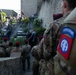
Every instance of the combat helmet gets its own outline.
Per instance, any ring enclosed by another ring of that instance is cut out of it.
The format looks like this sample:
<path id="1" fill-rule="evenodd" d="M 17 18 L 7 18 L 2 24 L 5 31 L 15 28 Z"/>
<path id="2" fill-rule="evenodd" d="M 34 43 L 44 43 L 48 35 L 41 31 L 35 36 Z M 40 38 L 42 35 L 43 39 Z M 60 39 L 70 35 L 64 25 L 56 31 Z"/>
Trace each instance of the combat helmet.
<path id="1" fill-rule="evenodd" d="M 72 67 L 76 67 L 76 7 L 67 17 L 64 21 L 63 25 L 64 27 L 63 26 L 62 30 L 59 42 L 57 49 L 57 53 L 60 59 L 62 60 L 70 66 Z"/>

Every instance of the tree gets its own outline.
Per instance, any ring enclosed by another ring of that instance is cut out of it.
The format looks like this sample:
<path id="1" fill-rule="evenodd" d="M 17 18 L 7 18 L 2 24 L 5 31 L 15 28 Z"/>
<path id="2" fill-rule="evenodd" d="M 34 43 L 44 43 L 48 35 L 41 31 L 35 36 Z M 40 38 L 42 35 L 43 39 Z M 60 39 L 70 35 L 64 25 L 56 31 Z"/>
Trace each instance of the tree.
<path id="1" fill-rule="evenodd" d="M 5 12 L 1 11 L 0 14 L 1 14 L 1 18 L 2 22 L 6 22 L 6 18 L 7 16 Z"/>

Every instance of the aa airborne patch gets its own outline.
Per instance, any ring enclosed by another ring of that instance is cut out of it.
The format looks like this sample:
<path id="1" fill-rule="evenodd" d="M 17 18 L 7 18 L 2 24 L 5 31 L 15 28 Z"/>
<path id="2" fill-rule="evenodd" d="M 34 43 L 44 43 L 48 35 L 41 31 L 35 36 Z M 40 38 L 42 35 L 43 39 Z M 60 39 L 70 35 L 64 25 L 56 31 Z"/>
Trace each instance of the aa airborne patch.
<path id="1" fill-rule="evenodd" d="M 64 58 L 68 60 L 72 46 L 73 40 L 75 37 L 75 31 L 69 27 L 63 27 L 62 32 L 60 38 L 58 47 L 58 51 Z"/>

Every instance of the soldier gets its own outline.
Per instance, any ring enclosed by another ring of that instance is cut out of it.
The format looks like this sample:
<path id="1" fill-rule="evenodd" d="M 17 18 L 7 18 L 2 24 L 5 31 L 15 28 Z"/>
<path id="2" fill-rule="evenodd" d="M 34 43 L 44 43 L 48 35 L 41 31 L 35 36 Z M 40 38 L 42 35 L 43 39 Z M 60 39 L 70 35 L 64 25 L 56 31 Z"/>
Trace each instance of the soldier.
<path id="1" fill-rule="evenodd" d="M 27 66 L 29 71 L 30 67 L 30 56 L 31 46 L 29 45 L 27 40 L 25 40 L 25 44 L 26 45 L 22 46 L 22 57 L 23 69 L 25 72 L 25 62 L 27 59 Z"/>
<path id="2" fill-rule="evenodd" d="M 40 58 L 44 58 L 40 60 L 39 64 L 40 66 L 39 66 L 39 72 L 40 72 L 40 75 L 54 75 L 54 70 L 53 69 L 54 69 L 54 65 L 53 65 L 53 58 L 55 56 L 56 53 L 56 51 L 54 51 L 56 47 L 54 46 L 54 44 L 52 44 L 54 42 L 55 44 L 58 44 L 56 43 L 55 36 L 56 35 L 56 32 L 55 29 L 57 29 L 57 26 L 56 26 L 57 24 L 56 23 L 58 22 L 58 23 L 61 23 L 61 20 L 63 20 L 63 17 L 62 16 L 64 16 L 62 14 L 57 14 L 52 17 L 54 18 L 55 22 L 51 24 L 54 24 L 54 26 L 50 26 L 51 28 L 49 29 L 49 31 L 47 31 L 48 29 L 45 31 L 45 33 L 44 33 L 44 40 L 42 41 L 43 43 L 40 44 L 41 45 L 41 50 L 42 52 L 41 51 L 39 55 L 41 54 L 42 55 L 44 56 Z M 50 34 L 51 34 L 51 38 L 50 38 Z M 59 18 L 61 18 L 59 19 Z M 56 20 L 56 19 L 58 19 Z M 52 29 L 50 30 L 50 29 Z M 46 32 L 48 32 L 46 33 Z M 42 44 L 44 44 L 42 45 Z M 53 49 L 53 51 L 52 50 Z M 62 18 L 61 17 L 62 17 Z M 56 25 L 55 25 L 56 24 Z"/>
<path id="3" fill-rule="evenodd" d="M 20 46 L 20 42 L 16 42 L 15 45 L 17 47 L 13 47 L 15 48 L 11 50 L 11 54 L 13 52 L 22 52 L 22 48 Z"/>
<path id="4" fill-rule="evenodd" d="M 33 66 L 32 64 L 33 70 L 33 75 L 39 75 L 39 63 L 41 55 L 41 52 L 39 51 L 41 42 L 40 41 L 43 37 L 44 36 L 39 36 L 38 39 L 38 45 L 34 46 L 32 49 L 32 55 L 35 59 L 33 62 Z"/>
<path id="5" fill-rule="evenodd" d="M 2 42 L 2 44 L 0 46 L 4 48 L 5 55 L 6 57 L 6 48 L 10 47 L 9 46 L 9 42 L 7 37 L 4 37 L 4 42 Z"/>
<path id="6" fill-rule="evenodd" d="M 57 73 L 62 71 L 62 73 L 64 73 L 66 75 L 76 75 L 76 61 L 75 60 L 76 56 L 75 52 L 76 46 L 75 47 L 76 40 L 75 33 L 76 35 L 75 31 L 76 33 L 76 15 L 75 17 L 76 13 L 76 8 L 75 8 L 64 21 L 63 25 L 65 26 L 62 28 L 62 30 L 59 42 L 57 50 L 57 54 L 54 59 L 55 63 L 55 71 L 56 75 L 57 75 L 59 74 Z M 59 66 L 59 69 L 62 69 L 57 71 L 59 72 L 56 72 L 57 67 L 56 69 L 57 65 L 56 67 L 57 63 L 56 65 L 57 62 Z"/>
<path id="7" fill-rule="evenodd" d="M 5 57 L 5 55 L 4 48 L 0 47 L 0 57 Z"/>
<path id="8" fill-rule="evenodd" d="M 10 47 L 6 48 L 6 56 L 9 57 L 10 57 L 11 50 L 14 48 L 13 45 L 13 43 L 11 42 L 9 42 L 9 46 Z"/>
<path id="9" fill-rule="evenodd" d="M 41 68 L 41 72 L 43 68 L 44 67 L 46 67 L 48 68 L 44 71 L 46 71 L 45 74 L 46 75 L 46 74 L 51 75 L 68 75 L 67 70 L 65 67 L 65 64 L 67 66 L 64 62 L 60 62 L 60 64 L 64 64 L 61 66 L 64 67 L 65 72 L 64 72 L 59 64 L 59 62 L 57 63 L 56 61 L 57 59 L 55 55 L 57 54 L 56 53 L 57 47 L 60 36 L 61 30 L 63 26 L 62 23 L 63 25 L 64 20 L 69 14 L 76 6 L 76 1 L 74 0 L 63 0 L 62 7 L 63 11 L 63 15 L 64 14 L 62 18 L 56 20 L 51 24 L 50 25 L 48 28 L 49 29 L 46 29 L 45 33 L 44 31 L 44 35 L 43 50 L 43 54 L 45 61 L 43 61 L 44 63 L 43 65 L 42 63 L 41 66 L 44 66 Z M 53 60 L 53 57 L 55 56 L 56 59 L 56 60 Z M 68 69 L 70 69 L 69 66 Z M 44 74 L 39 74 L 42 75 Z M 55 62 L 56 64 L 54 64 Z M 45 64 L 46 65 L 45 66 L 44 65 Z"/>
<path id="10" fill-rule="evenodd" d="M 2 45 L 5 49 L 9 47 L 9 42 L 7 37 L 4 37 L 4 43 L 3 41 Z"/>

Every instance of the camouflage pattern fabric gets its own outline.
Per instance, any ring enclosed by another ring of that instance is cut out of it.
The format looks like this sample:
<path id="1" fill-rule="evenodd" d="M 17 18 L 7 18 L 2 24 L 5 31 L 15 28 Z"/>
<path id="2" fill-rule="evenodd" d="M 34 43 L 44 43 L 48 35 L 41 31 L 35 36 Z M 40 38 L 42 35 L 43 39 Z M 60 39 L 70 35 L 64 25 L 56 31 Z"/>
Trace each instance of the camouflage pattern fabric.
<path id="1" fill-rule="evenodd" d="M 6 47 L 6 52 L 7 56 L 10 56 L 11 52 L 14 48 L 15 47 L 8 47 L 7 49 Z"/>
<path id="2" fill-rule="evenodd" d="M 50 61 L 45 61 L 43 58 L 41 61 L 40 59 L 39 66 L 39 71 L 40 75 L 55 75 L 54 73 L 54 69 L 53 71 L 54 67 L 53 61 L 49 60 Z"/>
<path id="3" fill-rule="evenodd" d="M 0 57 L 5 57 L 5 53 L 3 48 L 1 46 L 0 48 Z"/>
<path id="4" fill-rule="evenodd" d="M 5 41 L 7 42 L 3 42 L 2 45 L 4 48 L 5 46 L 5 49 L 9 47 L 9 41 Z"/>
<path id="5" fill-rule="evenodd" d="M 43 44 L 42 47 L 43 47 L 43 57 L 44 57 L 44 61 L 42 62 L 42 64 L 40 64 L 39 68 L 40 67 L 40 75 L 45 75 L 46 74 L 46 75 L 55 75 L 54 68 L 56 68 L 56 67 L 54 67 L 54 61 L 52 60 L 53 57 L 52 56 L 53 47 L 52 46 L 54 44 L 54 47 L 56 45 L 56 42 L 58 42 L 60 36 L 60 33 L 61 33 L 61 28 L 60 27 L 63 24 L 64 19 L 67 17 L 67 15 L 70 13 L 68 13 L 64 16 L 62 18 L 55 20 L 54 22 L 49 25 L 49 27 L 46 29 L 46 31 L 44 32 L 44 41 L 43 41 Z M 52 39 L 54 38 L 54 36 L 56 36 L 56 34 L 57 34 L 57 38 L 55 42 L 52 41 Z M 52 36 L 52 28 L 53 28 L 53 36 Z M 57 48 L 56 47 L 54 52 L 56 52 L 56 50 Z M 48 68 L 47 67 L 46 65 L 48 65 L 49 64 Z M 59 30 L 59 32 L 57 33 L 57 31 Z M 60 28 L 60 31 L 59 28 Z M 49 60 L 50 60 L 50 63 Z M 50 66 L 51 65 L 51 66 Z M 48 68 L 49 68 L 49 69 Z M 58 69 L 58 68 L 57 68 Z M 47 69 L 48 69 L 48 70 Z M 62 75 L 63 75 L 63 74 Z M 64 75 L 65 75 L 65 74 Z"/>
<path id="6" fill-rule="evenodd" d="M 39 75 L 39 62 L 40 58 L 39 53 L 39 49 L 38 45 L 37 45 L 33 47 L 31 51 L 32 51 L 32 55 L 35 59 L 33 62 L 32 68 L 33 72 L 33 75 Z"/>
<path id="7" fill-rule="evenodd" d="M 58 61 L 58 57 L 56 55 L 54 58 L 54 69 L 55 75 L 66 75 L 66 74 L 61 68 Z M 66 64 L 61 64 L 64 65 Z"/>
<path id="8" fill-rule="evenodd" d="M 38 45 L 37 45 L 33 47 L 31 51 L 32 52 L 32 56 L 36 59 L 39 59 L 38 49 L 39 51 Z"/>
<path id="9" fill-rule="evenodd" d="M 22 52 L 22 48 L 20 47 L 15 47 L 10 51 L 13 52 Z"/>
<path id="10" fill-rule="evenodd" d="M 31 46 L 27 44 L 27 45 L 22 46 L 22 56 L 27 57 L 30 55 Z"/>
<path id="11" fill-rule="evenodd" d="M 21 52 L 22 59 L 22 63 L 23 69 L 25 72 L 25 68 L 26 64 L 25 65 L 27 59 L 27 66 L 29 71 L 30 67 L 30 56 L 31 46 L 28 44 L 26 44 L 22 46 L 22 54 Z"/>

